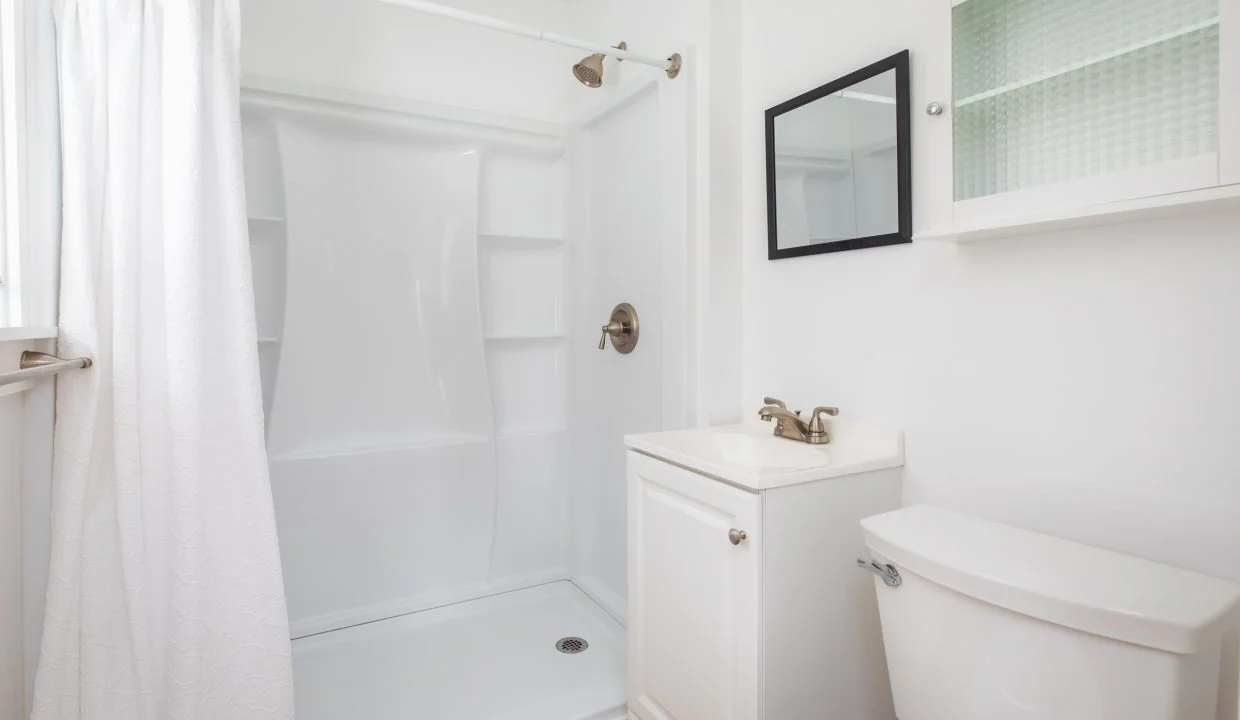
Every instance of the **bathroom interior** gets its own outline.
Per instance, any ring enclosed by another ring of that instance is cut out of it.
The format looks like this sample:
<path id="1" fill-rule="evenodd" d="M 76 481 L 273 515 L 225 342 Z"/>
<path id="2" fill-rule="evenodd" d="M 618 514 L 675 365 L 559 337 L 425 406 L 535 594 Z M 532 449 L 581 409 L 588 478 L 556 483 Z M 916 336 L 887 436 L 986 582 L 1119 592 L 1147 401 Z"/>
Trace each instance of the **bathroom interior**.
<path id="1" fill-rule="evenodd" d="M 127 275 L 85 300 L 74 285 L 123 268 L 126 251 L 101 252 L 76 214 L 79 122 L 91 73 L 74 74 L 73 1 L 15 0 L 0 11 L 4 218 L 0 242 L 0 719 L 211 717 L 398 720 L 1231 720 L 1240 716 L 1240 346 L 1240 0 L 894 0 L 888 3 L 797 0 L 200 0 L 208 34 L 240 45 L 235 81 L 220 102 L 243 202 L 233 209 L 244 278 L 222 286 L 247 346 L 191 342 L 222 383 L 254 388 L 256 412 L 225 424 L 254 426 L 260 503 L 242 524 L 261 547 L 207 533 L 226 560 L 200 576 L 205 587 L 244 584 L 230 569 L 279 548 L 259 603 L 234 609 L 280 638 L 237 644 L 235 667 L 202 666 L 189 683 L 130 658 L 135 690 L 93 688 L 88 652 L 129 637 L 90 613 L 92 591 L 122 585 L 129 626 L 155 659 L 174 656 L 179 623 L 234 617 L 144 591 L 135 576 L 187 577 L 177 511 L 150 483 L 123 483 L 178 433 L 122 447 L 128 400 L 170 395 L 153 417 L 178 419 L 177 393 L 217 393 L 219 386 L 142 385 L 151 358 L 126 356 L 122 322 L 84 331 L 80 307 L 125 306 Z M 115 458 L 75 495 L 76 421 L 97 413 L 92 457 Z M 137 552 L 123 528 L 138 496 L 146 542 Z M 116 568 L 82 549 L 121 537 Z M 142 25 L 194 22 L 148 4 Z M 176 339 L 139 311 L 137 337 Z M 99 12 L 122 15 L 145 4 L 118 2 Z M 212 671 L 233 698 L 214 703 Z M 84 411 L 85 387 L 110 399 Z M 90 705 L 131 692 L 144 702 Z M 167 350 L 169 368 L 197 366 Z M 128 227 L 101 211 L 97 227 Z M 225 505 L 203 502 L 205 523 Z"/>

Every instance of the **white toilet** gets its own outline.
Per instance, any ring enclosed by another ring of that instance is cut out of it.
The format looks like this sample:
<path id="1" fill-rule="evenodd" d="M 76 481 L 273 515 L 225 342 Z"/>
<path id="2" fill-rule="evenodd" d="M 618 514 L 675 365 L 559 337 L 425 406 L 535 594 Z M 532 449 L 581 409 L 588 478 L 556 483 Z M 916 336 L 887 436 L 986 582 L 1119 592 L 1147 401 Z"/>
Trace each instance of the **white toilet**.
<path id="1" fill-rule="evenodd" d="M 1236 678 L 1223 678 L 1219 672 L 1225 637 L 1237 627 L 1240 584 L 928 506 L 915 506 L 864 519 L 862 525 L 874 570 L 882 628 L 896 711 L 899 720 L 1219 720 L 1226 711 L 1236 718 L 1233 696 Z"/>

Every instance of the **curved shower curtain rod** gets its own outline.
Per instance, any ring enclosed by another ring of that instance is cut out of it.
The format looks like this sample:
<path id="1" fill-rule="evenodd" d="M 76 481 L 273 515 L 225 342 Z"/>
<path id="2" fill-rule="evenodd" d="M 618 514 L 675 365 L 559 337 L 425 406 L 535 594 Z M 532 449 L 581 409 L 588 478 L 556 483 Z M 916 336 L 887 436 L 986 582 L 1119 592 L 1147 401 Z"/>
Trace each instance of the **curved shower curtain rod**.
<path id="1" fill-rule="evenodd" d="M 657 58 L 605 45 L 545 31 L 541 29 L 453 8 L 422 0 L 377 0 L 388 4 L 534 39 L 568 46 L 615 57 L 619 59 L 660 68 L 671 78 L 676 78 L 682 68 L 682 59 L 679 52 L 664 59 Z"/>

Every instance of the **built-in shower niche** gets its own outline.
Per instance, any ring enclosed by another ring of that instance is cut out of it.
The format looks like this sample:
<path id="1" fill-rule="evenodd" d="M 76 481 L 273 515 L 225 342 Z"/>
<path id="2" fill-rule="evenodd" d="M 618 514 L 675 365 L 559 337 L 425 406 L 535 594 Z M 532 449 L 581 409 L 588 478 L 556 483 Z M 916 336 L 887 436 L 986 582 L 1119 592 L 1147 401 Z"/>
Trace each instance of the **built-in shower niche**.
<path id="1" fill-rule="evenodd" d="M 562 152 L 491 152 L 483 158 L 479 212 L 479 288 L 497 438 L 562 431 L 565 424 L 567 379 L 564 340 L 566 249 L 563 234 L 564 157 Z"/>
<path id="2" fill-rule="evenodd" d="M 565 312 L 567 253 L 564 231 L 565 159 L 562 148 L 538 151 L 493 148 L 483 156 L 479 208 L 479 288 L 495 429 L 498 478 L 496 540 L 491 576 L 495 579 L 529 577 L 553 567 L 565 573 L 567 540 L 567 365 Z"/>
<path id="3" fill-rule="evenodd" d="M 264 412 L 269 427 L 279 366 L 287 284 L 287 264 L 288 252 L 282 170 L 278 137 L 274 125 L 269 118 L 248 108 L 242 108 L 242 130 L 248 226 L 255 297 L 255 308 Z"/>

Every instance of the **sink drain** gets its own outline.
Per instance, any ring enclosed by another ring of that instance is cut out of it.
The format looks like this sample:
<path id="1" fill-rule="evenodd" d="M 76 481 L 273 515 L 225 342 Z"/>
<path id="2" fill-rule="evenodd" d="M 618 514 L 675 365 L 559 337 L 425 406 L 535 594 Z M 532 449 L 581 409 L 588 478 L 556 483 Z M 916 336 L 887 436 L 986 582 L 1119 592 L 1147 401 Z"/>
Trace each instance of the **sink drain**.
<path id="1" fill-rule="evenodd" d="M 589 645 L 587 641 L 583 638 L 570 636 L 562 638 L 556 642 L 555 647 L 559 652 L 567 654 L 577 654 L 585 651 Z"/>

